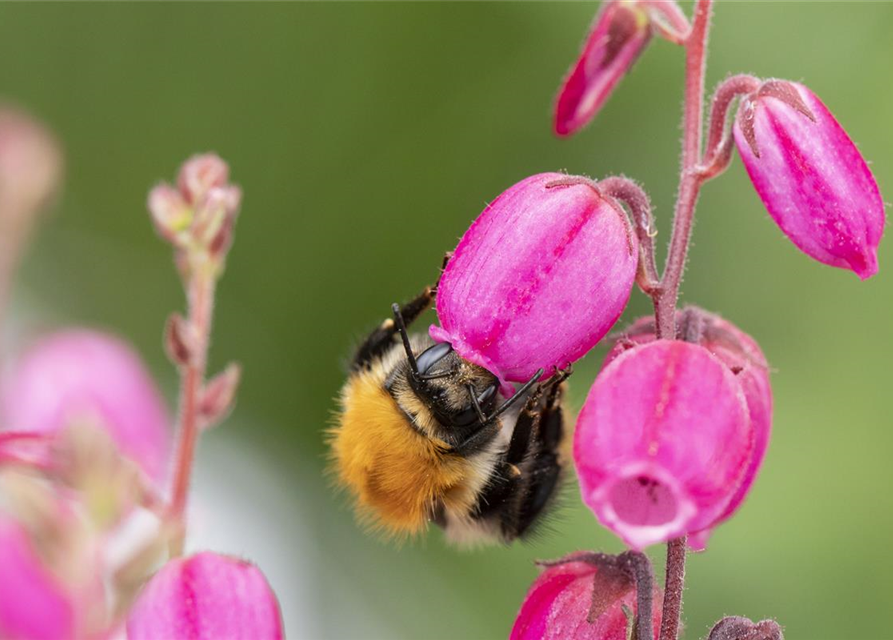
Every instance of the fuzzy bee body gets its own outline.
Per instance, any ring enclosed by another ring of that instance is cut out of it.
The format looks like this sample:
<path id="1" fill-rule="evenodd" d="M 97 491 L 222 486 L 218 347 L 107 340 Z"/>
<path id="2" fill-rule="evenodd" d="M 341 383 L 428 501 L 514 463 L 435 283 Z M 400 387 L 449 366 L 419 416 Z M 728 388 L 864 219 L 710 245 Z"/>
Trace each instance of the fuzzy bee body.
<path id="1" fill-rule="evenodd" d="M 353 495 L 359 515 L 371 527 L 396 536 L 409 536 L 423 532 L 431 521 L 442 527 L 450 541 L 466 545 L 490 541 L 509 542 L 530 532 L 552 500 L 562 477 L 568 440 L 562 401 L 564 373 L 540 385 L 533 379 L 511 398 L 502 397 L 498 379 L 486 369 L 460 358 L 447 343 L 437 344 L 425 335 L 409 336 L 404 328 L 430 306 L 435 293 L 428 289 L 420 296 L 395 312 L 395 320 L 387 320 L 360 345 L 340 397 L 340 411 L 330 435 L 333 467 L 339 483 Z"/>

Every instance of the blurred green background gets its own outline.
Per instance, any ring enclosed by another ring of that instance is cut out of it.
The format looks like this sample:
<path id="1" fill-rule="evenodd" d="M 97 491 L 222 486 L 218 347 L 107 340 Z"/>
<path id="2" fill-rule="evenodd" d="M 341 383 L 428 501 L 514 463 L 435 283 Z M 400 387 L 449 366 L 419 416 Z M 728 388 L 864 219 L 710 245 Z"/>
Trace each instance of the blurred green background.
<path id="1" fill-rule="evenodd" d="M 154 236 L 143 204 L 153 182 L 172 178 L 180 162 L 193 152 L 215 150 L 228 160 L 245 196 L 237 239 L 218 297 L 212 366 L 238 359 L 246 371 L 238 408 L 229 424 L 205 437 L 204 452 L 228 446 L 217 494 L 246 533 L 229 551 L 257 559 L 280 594 L 292 638 L 505 638 L 535 570 L 531 562 L 588 547 L 616 551 L 622 547 L 582 506 L 572 486 L 547 535 L 532 543 L 463 554 L 446 547 L 439 532 L 400 548 L 365 535 L 325 481 L 323 435 L 353 342 L 388 314 L 389 303 L 409 297 L 435 278 L 441 259 L 488 200 L 530 173 L 558 169 L 595 176 L 624 173 L 643 182 L 657 206 L 661 250 L 667 241 L 677 170 L 683 53 L 669 43 L 655 41 L 593 125 L 569 141 L 550 133 L 550 109 L 558 83 L 578 52 L 596 3 L 501 3 L 265 4 L 1 4 L 0 13 L 0 96 L 28 108 L 49 123 L 67 147 L 68 179 L 63 199 L 37 238 L 21 272 L 15 303 L 20 332 L 72 323 L 110 327 L 134 341 L 172 399 L 176 381 L 160 349 L 162 322 L 184 303 L 166 246 Z M 865 284 L 849 273 L 819 265 L 798 252 L 769 220 L 737 159 L 727 174 L 704 189 L 682 298 L 728 316 L 759 340 L 774 367 L 775 433 L 762 474 L 742 512 L 717 532 L 708 552 L 690 558 L 685 610 L 687 638 L 701 638 L 722 614 L 779 618 L 791 640 L 891 639 L 888 610 L 893 598 L 893 486 L 891 396 L 893 281 L 890 250 L 881 244 L 881 274 Z M 710 46 L 708 88 L 732 71 L 802 80 L 822 97 L 871 161 L 882 191 L 893 193 L 892 3 L 718 2 Z M 603 355 L 599 350 L 582 363 L 572 382 L 574 407 L 579 407 Z M 268 478 L 255 495 L 229 501 L 253 472 Z M 624 321 L 649 312 L 648 300 L 635 292 Z M 239 504 L 264 504 L 262 511 L 239 512 Z M 652 550 L 659 573 L 662 550 Z"/>

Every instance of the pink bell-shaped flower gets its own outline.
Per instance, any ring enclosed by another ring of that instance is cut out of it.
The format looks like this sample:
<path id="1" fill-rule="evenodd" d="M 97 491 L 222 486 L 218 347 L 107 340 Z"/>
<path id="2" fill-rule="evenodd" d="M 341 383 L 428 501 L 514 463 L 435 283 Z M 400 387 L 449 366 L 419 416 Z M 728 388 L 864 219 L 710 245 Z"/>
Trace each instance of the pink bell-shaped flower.
<path id="1" fill-rule="evenodd" d="M 84 329 L 70 329 L 44 337 L 25 353 L 6 375 L 0 405 L 5 429 L 21 432 L 55 433 L 76 422 L 87 422 L 107 429 L 123 454 L 138 463 L 148 476 L 158 482 L 163 481 L 167 470 L 170 445 L 169 417 L 160 393 L 139 357 L 128 344 L 110 335 Z"/>
<path id="2" fill-rule="evenodd" d="M 127 620 L 127 636 L 129 640 L 156 640 L 162 638 L 176 638 L 184 640 L 211 640 L 221 638 L 232 640 L 277 640 L 284 637 L 278 602 L 261 571 L 248 562 L 210 552 L 203 552 L 190 557 L 171 560 L 154 576 L 142 591 Z"/>
<path id="3" fill-rule="evenodd" d="M 611 361 L 598 375 L 579 417 L 574 438 L 574 455 L 583 499 L 602 524 L 619 535 L 632 548 L 639 549 L 712 526 L 730 504 L 751 462 L 755 437 L 741 385 L 725 363 L 702 346 L 680 341 L 659 340 L 632 347 Z"/>
<path id="4" fill-rule="evenodd" d="M 877 249 L 885 224 L 884 205 L 875 179 L 858 149 L 822 102 L 806 87 L 797 83 L 769 79 L 758 90 L 743 99 L 734 124 L 734 140 L 751 180 L 771 216 L 795 245 L 808 255 L 822 263 L 851 270 L 864 280 L 878 272 Z"/>
<path id="5" fill-rule="evenodd" d="M 610 330 L 626 306 L 635 278 L 638 254 L 638 241 L 623 210 L 612 200 L 602 196 L 591 183 L 567 183 L 567 176 L 555 173 L 533 175 L 505 191 L 482 212 L 460 241 L 446 267 L 438 287 L 436 308 L 441 327 L 431 326 L 431 337 L 440 342 L 449 342 L 460 356 L 484 367 L 505 381 L 524 382 L 542 368 L 547 376 L 583 356 Z"/>
<path id="6" fill-rule="evenodd" d="M 34 549 L 24 529 L 11 520 L 3 518 L 0 522 L 0 638 L 26 638 L 34 640 L 53 640 L 76 637 L 77 624 L 73 599 L 62 581 L 48 570 Z"/>
<path id="7" fill-rule="evenodd" d="M 584 45 L 583 50 L 562 85 L 556 102 L 554 118 L 554 129 L 557 134 L 563 136 L 571 135 L 591 121 L 607 100 L 617 84 L 630 69 L 644 49 L 651 37 L 651 29 L 647 12 L 639 3 L 626 0 L 609 0 L 602 5 Z"/>
<path id="8" fill-rule="evenodd" d="M 771 431 L 773 398 L 769 378 L 769 366 L 764 354 L 756 341 L 733 324 L 717 315 L 692 307 L 677 313 L 677 325 L 684 325 L 687 315 L 699 324 L 699 344 L 707 349 L 720 360 L 734 373 L 744 395 L 754 435 L 753 451 L 743 477 L 729 504 L 710 526 L 702 531 L 689 533 L 689 546 L 696 550 L 703 550 L 710 533 L 717 525 L 730 518 L 738 509 L 749 493 L 761 467 L 768 447 Z M 622 336 L 606 358 L 605 366 L 633 345 L 644 344 L 656 340 L 653 316 L 639 319 L 623 332 Z"/>
<path id="9" fill-rule="evenodd" d="M 623 610 L 624 606 L 635 615 L 637 611 L 635 584 L 631 578 L 598 561 L 600 555 L 587 552 L 579 552 L 569 555 L 560 561 L 546 564 L 543 571 L 530 588 L 522 605 L 511 632 L 510 640 L 626 640 L 629 623 Z M 662 596 L 655 587 L 653 596 L 652 621 L 656 638 L 660 627 Z"/>

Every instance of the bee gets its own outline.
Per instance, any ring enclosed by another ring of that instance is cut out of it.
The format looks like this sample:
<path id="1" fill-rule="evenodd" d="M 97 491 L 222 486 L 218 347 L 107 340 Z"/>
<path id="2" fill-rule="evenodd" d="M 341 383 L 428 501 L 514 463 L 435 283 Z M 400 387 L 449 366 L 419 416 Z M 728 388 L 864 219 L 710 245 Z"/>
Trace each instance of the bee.
<path id="1" fill-rule="evenodd" d="M 333 471 L 339 485 L 352 493 L 360 519 L 372 528 L 400 538 L 422 533 L 431 521 L 445 530 L 447 540 L 464 546 L 490 542 L 508 543 L 531 534 L 556 496 L 567 463 L 569 438 L 562 399 L 570 369 L 555 372 L 549 380 L 541 384 L 542 369 L 508 398 L 502 395 L 498 378 L 493 373 L 460 357 L 449 343 L 436 343 L 425 334 L 409 334 L 406 328 L 434 303 L 436 288 L 429 287 L 404 306 L 392 305 L 393 318 L 387 319 L 361 343 L 352 360 L 349 376 L 340 394 L 340 409 L 329 435 Z"/>

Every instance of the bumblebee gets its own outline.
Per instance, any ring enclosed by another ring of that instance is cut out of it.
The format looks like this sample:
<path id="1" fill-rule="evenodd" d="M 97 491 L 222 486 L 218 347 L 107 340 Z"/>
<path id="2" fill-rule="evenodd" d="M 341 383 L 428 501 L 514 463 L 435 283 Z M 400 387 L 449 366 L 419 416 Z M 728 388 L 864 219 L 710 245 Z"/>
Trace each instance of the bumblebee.
<path id="1" fill-rule="evenodd" d="M 402 538 L 423 532 L 431 521 L 444 529 L 447 539 L 463 546 L 489 542 L 507 543 L 530 534 L 557 493 L 566 465 L 569 441 L 562 399 L 570 369 L 558 372 L 541 384 L 542 370 L 508 398 L 501 395 L 499 381 L 491 372 L 460 357 L 448 343 L 436 343 L 426 335 L 407 333 L 407 328 L 435 301 L 436 289 L 429 287 L 406 305 L 392 305 L 393 318 L 386 320 L 361 343 L 352 361 L 349 376 L 341 392 L 339 413 L 329 435 L 333 471 L 338 484 L 352 493 L 360 519 L 374 529 Z"/>

